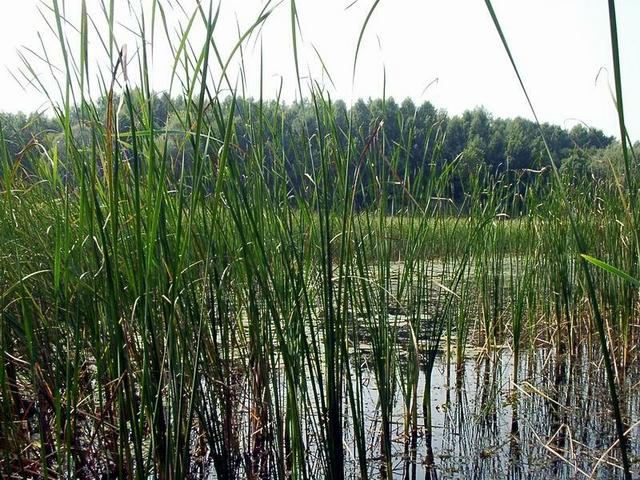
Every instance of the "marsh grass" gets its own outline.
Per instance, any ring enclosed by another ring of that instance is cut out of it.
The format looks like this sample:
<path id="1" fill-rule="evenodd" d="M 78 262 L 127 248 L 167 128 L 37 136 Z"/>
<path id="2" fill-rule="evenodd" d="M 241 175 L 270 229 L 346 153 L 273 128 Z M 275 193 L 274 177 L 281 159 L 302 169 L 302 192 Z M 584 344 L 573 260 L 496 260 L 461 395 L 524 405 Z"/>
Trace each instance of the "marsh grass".
<path id="1" fill-rule="evenodd" d="M 635 364 L 637 292 L 629 284 L 577 266 L 580 252 L 627 266 L 633 277 L 637 256 L 631 200 L 599 182 L 570 183 L 557 174 L 552 185 L 543 177 L 524 185 L 515 173 L 477 173 L 459 204 L 447 199 L 457 164 L 435 171 L 432 161 L 403 179 L 405 153 L 412 145 L 409 130 L 405 146 L 389 143 L 380 118 L 365 127 L 365 138 L 355 139 L 357 129 L 340 130 L 331 97 L 315 83 L 307 91 L 315 126 L 303 125 L 296 134 L 295 160 L 284 156 L 284 113 L 266 115 L 261 97 L 256 110 L 242 108 L 242 80 L 236 88 L 226 70 L 272 12 L 269 2 L 224 59 L 214 36 L 218 13 L 212 6 L 196 8 L 175 40 L 166 25 L 167 5 L 158 1 L 139 15 L 140 52 L 136 58 L 140 84 L 134 89 L 122 69 L 133 70 L 114 36 L 115 1 L 104 6 L 104 19 L 87 17 L 85 7 L 79 25 L 79 58 L 70 47 L 62 6 L 55 0 L 50 20 L 61 49 L 65 72 L 57 93 L 46 89 L 65 140 L 50 149 L 36 143 L 24 149 L 33 170 L 3 150 L 0 201 L 0 341 L 5 357 L 0 368 L 3 474 L 9 478 L 193 478 L 302 478 L 395 475 L 393 424 L 402 423 L 407 478 L 417 478 L 418 437 L 427 437 L 426 463 L 433 468 L 432 374 L 439 354 L 455 355 L 456 385 L 462 386 L 466 347 L 480 346 L 487 360 L 486 377 L 504 344 L 510 344 L 514 354 L 513 383 L 517 385 L 521 351 L 552 345 L 559 358 L 575 359 L 597 331 L 618 426 L 624 427 L 614 368 L 621 372 Z M 182 86 L 182 106 L 174 105 L 175 125 L 163 131 L 154 126 L 148 50 L 162 25 L 175 57 L 171 82 Z M 102 46 L 110 64 L 100 83 L 108 107 L 103 119 L 86 91 L 91 72 L 88 30 L 99 23 L 106 25 Z M 188 35 L 195 24 L 203 25 L 204 41 L 194 44 Z M 364 405 L 370 390 L 370 370 L 378 396 L 372 409 Z M 487 404 L 498 399 L 495 383 L 486 381 Z M 629 472 L 624 435 L 619 437 L 623 467 Z M 292 36 L 298 38 L 295 2 L 291 2 Z M 130 123 L 122 130 L 124 111 Z"/>

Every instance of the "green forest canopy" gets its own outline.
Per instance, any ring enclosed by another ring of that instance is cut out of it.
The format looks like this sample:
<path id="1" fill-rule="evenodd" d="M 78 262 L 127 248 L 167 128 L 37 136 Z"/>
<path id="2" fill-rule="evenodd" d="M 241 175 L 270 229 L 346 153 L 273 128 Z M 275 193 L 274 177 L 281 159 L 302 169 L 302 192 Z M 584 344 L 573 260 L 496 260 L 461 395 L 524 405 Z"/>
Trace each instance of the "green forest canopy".
<path id="1" fill-rule="evenodd" d="M 361 149 L 379 123 L 383 121 L 381 130 L 388 149 L 411 147 L 411 151 L 403 152 L 409 174 L 428 163 L 446 164 L 455 160 L 459 163 L 459 177 L 484 169 L 489 172 L 496 172 L 543 169 L 550 162 L 536 123 L 520 117 L 509 119 L 495 118 L 483 108 L 476 108 L 454 116 L 426 101 L 417 107 L 409 97 L 399 104 L 393 98 L 381 99 L 356 100 L 350 110 L 342 100 L 333 101 L 332 108 L 335 123 L 346 142 L 348 137 L 350 117 L 352 139 Z M 552 155 L 564 171 L 575 177 L 591 176 L 597 178 L 605 177 L 606 165 L 604 159 L 614 155 L 618 145 L 615 138 L 606 135 L 600 130 L 579 124 L 568 130 L 559 126 L 545 123 L 542 127 Z M 41 154 L 38 148 L 24 148 L 39 143 L 48 149 L 57 144 L 60 156 L 64 157 L 64 136 L 58 121 L 42 114 L 0 113 L 0 121 L 9 159 L 13 162 L 18 159 L 24 168 L 28 168 L 30 156 Z M 300 146 L 301 139 L 319 130 L 312 103 L 308 101 L 285 104 L 270 100 L 261 105 L 263 115 L 282 126 L 282 152 L 287 157 L 290 169 L 302 171 L 308 166 L 291 164 L 302 160 L 292 152 Z M 182 98 L 171 98 L 165 94 L 155 94 L 152 102 L 153 124 L 159 138 L 169 134 L 168 157 L 175 159 L 179 149 L 177 138 L 184 139 L 186 127 L 180 123 L 185 106 Z M 236 107 L 236 139 L 241 148 L 247 148 L 248 136 L 244 129 L 250 123 L 242 121 L 249 115 L 256 115 L 260 104 L 254 99 L 238 99 Z M 95 119 L 106 119 L 107 101 L 103 97 L 93 106 Z M 121 109 L 118 119 L 120 133 L 129 131 L 131 121 L 125 109 Z M 76 124 L 76 139 L 80 136 L 80 129 Z M 232 99 L 228 98 L 223 102 L 228 107 Z M 270 150 L 265 150 L 265 156 L 271 155 Z"/>

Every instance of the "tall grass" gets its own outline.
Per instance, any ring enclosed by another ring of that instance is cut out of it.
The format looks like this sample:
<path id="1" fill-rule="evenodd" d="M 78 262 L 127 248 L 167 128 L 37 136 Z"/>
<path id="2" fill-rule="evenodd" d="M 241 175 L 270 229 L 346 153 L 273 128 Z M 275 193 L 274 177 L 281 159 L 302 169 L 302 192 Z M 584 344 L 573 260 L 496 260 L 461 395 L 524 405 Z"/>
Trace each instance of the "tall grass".
<path id="1" fill-rule="evenodd" d="M 632 479 L 628 453 L 626 430 L 622 416 L 617 384 L 612 365 L 614 361 L 605 331 L 605 323 L 602 315 L 593 280 L 585 258 L 581 256 L 579 260 L 583 270 L 587 290 L 600 343 L 608 383 L 610 398 L 616 429 L 625 479 Z M 633 237 L 637 238 L 636 230 L 633 215 L 636 194 L 635 189 L 635 172 L 631 171 L 627 143 L 628 139 L 626 133 L 624 118 L 616 18 L 614 0 L 609 0 L 609 16 L 616 89 L 616 104 L 620 127 L 622 148 L 625 166 L 626 182 L 629 188 L 628 199 L 622 192 L 618 200 L 629 208 L 628 212 L 629 224 Z M 540 130 L 540 134 L 546 149 L 559 193 L 562 199 L 571 224 L 573 235 L 579 251 L 587 252 L 587 244 L 582 233 L 578 227 L 577 220 L 571 209 L 570 201 L 561 178 L 555 161 L 547 145 L 544 134 L 522 78 L 520 74 L 490 0 L 486 0 L 486 5 L 530 107 L 533 115 Z M 633 256 L 637 257 L 637 241 L 633 242 Z"/>
<path id="2" fill-rule="evenodd" d="M 428 448 L 426 463 L 433 467 L 432 375 L 441 349 L 456 350 L 456 386 L 461 389 L 466 346 L 476 343 L 490 354 L 510 342 L 514 355 L 513 384 L 517 383 L 522 348 L 553 343 L 560 354 L 576 355 L 578 343 L 590 341 L 593 328 L 583 301 L 589 297 L 606 364 L 618 428 L 623 426 L 613 370 L 614 354 L 604 335 L 606 321 L 618 321 L 622 328 L 608 336 L 631 365 L 637 330 L 630 320 L 636 308 L 635 294 L 626 284 L 574 267 L 578 253 L 619 256 L 634 265 L 636 253 L 627 249 L 627 229 L 612 231 L 610 219 L 630 212 L 626 202 L 604 185 L 587 183 L 568 186 L 558 176 L 553 187 L 542 175 L 525 185 L 516 174 L 481 171 L 471 180 L 461 203 L 448 202 L 458 163 L 438 167 L 437 149 L 423 144 L 425 163 L 411 172 L 406 153 L 414 147 L 411 121 L 403 127 L 404 146 L 389 142 L 381 117 L 365 127 L 339 117 L 329 94 L 311 83 L 306 102 L 314 117 L 294 133 L 299 140 L 290 150 L 283 111 L 266 108 L 262 94 L 253 110 L 243 101 L 244 71 L 236 85 L 227 71 L 276 7 L 268 3 L 224 58 L 214 32 L 220 14 L 211 5 L 197 7 L 175 38 L 167 22 L 169 4 L 157 1 L 138 15 L 140 50 L 132 64 L 115 36 L 118 14 L 115 1 L 103 4 L 104 18 L 88 17 L 85 2 L 79 24 L 79 57 L 75 56 L 63 6 L 54 0 L 51 21 L 64 63 L 57 93 L 41 82 L 64 132 L 64 140 L 51 148 L 35 143 L 16 160 L 0 149 L 2 169 L 0 188 L 0 341 L 6 359 L 0 367 L 2 466 L 4 476 L 104 478 L 316 478 L 394 476 L 396 454 L 394 425 L 401 422 L 407 478 L 417 478 L 419 438 L 423 432 Z M 153 120 L 154 97 L 149 76 L 154 45 L 163 30 L 174 56 L 171 84 L 181 86 L 182 103 L 172 103 L 175 122 L 160 129 Z M 99 32 L 107 62 L 99 81 L 107 106 L 104 119 L 89 93 L 90 79 L 95 76 L 88 37 L 92 26 Z M 629 472 L 624 433 L 619 435 L 623 466 Z M 292 35 L 297 42 L 296 5 L 291 2 Z M 205 35 L 199 44 L 189 34 L 198 24 Z M 588 199 L 603 198 L 604 214 Z M 375 406 L 365 406 L 375 391 Z"/>

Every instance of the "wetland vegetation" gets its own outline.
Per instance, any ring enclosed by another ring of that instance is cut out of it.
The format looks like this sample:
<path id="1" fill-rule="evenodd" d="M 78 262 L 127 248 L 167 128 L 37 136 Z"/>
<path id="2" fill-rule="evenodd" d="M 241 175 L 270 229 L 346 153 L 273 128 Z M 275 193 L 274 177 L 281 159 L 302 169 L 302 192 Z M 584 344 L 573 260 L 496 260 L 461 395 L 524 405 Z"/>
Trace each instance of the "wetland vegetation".
<path id="1" fill-rule="evenodd" d="M 216 9 L 203 4 L 176 35 L 163 26 L 170 6 L 156 0 L 140 19 L 140 52 L 130 63 L 111 32 L 120 12 L 107 1 L 103 19 L 83 16 L 72 31 L 55 0 L 49 17 L 64 60 L 53 72 L 60 90 L 49 91 L 55 118 L 3 118 L 0 169 L 0 465 L 3 478 L 261 478 L 628 478 L 640 474 L 639 352 L 637 158 L 625 134 L 615 41 L 613 50 L 622 142 L 582 127 L 568 131 L 534 121 L 494 119 L 481 109 L 452 119 L 429 104 L 418 107 L 384 98 L 347 107 L 311 82 L 305 101 L 293 104 L 243 97 L 242 80 L 228 79 L 228 65 L 269 18 L 270 2 L 225 59 L 215 46 Z M 166 35 L 175 59 L 171 83 L 181 87 L 178 96 L 158 96 L 150 89 L 148 60 L 155 36 Z M 93 28 L 99 31 L 108 63 L 102 66 L 100 100 L 91 99 L 87 86 L 95 68 L 88 39 Z M 202 24 L 206 35 L 198 43 L 189 36 L 192 25 Z M 141 83 L 131 86 L 124 67 L 136 72 Z M 291 2 L 293 34 L 296 38 L 295 2 Z M 615 11 L 611 11 L 612 39 L 616 38 Z"/>

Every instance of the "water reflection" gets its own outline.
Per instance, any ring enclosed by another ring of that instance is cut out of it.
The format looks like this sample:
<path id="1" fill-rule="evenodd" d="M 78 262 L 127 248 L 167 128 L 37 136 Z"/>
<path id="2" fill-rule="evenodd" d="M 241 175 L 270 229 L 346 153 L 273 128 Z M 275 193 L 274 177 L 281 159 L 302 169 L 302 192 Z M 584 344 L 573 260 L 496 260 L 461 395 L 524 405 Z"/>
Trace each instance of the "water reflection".
<path id="1" fill-rule="evenodd" d="M 541 349 L 522 352 L 517 384 L 513 382 L 513 358 L 509 349 L 496 349 L 492 352 L 475 353 L 466 357 L 461 368 L 453 368 L 443 355 L 437 356 L 430 379 L 425 378 L 427 369 L 421 370 L 416 390 L 431 392 L 419 413 L 417 430 L 411 428 L 412 423 L 405 418 L 407 410 L 401 389 L 393 413 L 393 477 L 401 479 L 517 479 L 584 478 L 580 471 L 590 473 L 599 458 L 616 438 L 607 402 L 608 398 L 604 374 L 594 361 L 595 355 L 585 349 L 571 354 Z M 598 466 L 595 478 L 617 478 L 620 473 L 614 448 Z M 372 373 L 363 373 L 369 383 L 367 408 L 373 413 L 378 399 Z M 632 418 L 638 418 L 640 412 L 638 400 L 631 394 L 625 408 Z M 632 457 L 639 457 L 637 433 L 631 432 Z M 630 385 L 639 380 L 636 372 L 627 371 L 625 382 Z M 378 419 L 371 418 L 368 432 L 376 432 L 379 428 Z M 377 478 L 372 465 L 372 477 Z"/>

